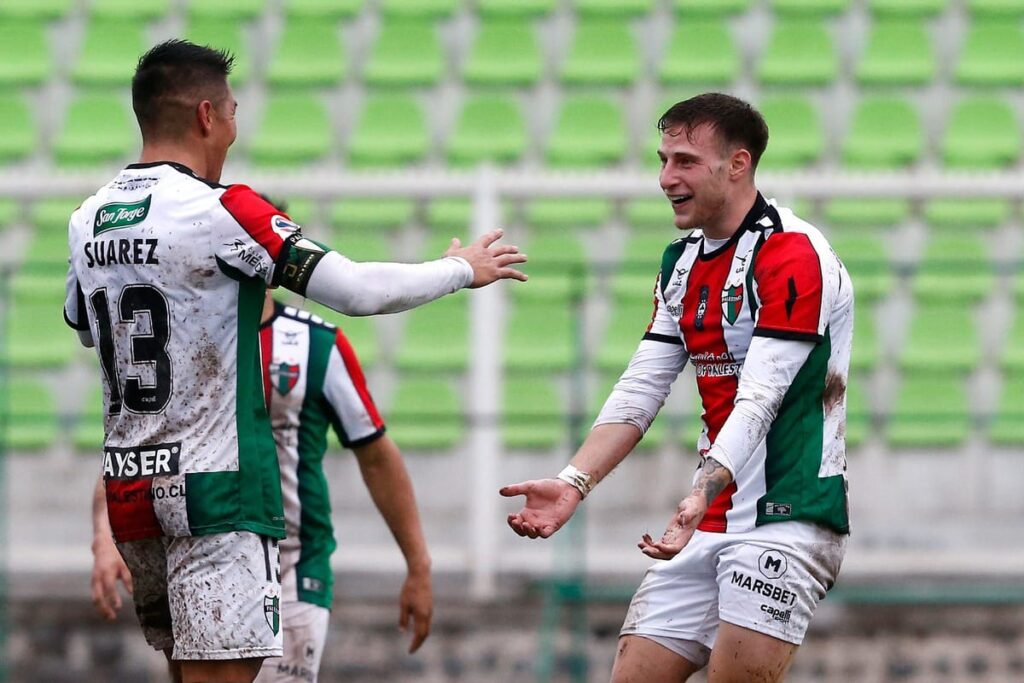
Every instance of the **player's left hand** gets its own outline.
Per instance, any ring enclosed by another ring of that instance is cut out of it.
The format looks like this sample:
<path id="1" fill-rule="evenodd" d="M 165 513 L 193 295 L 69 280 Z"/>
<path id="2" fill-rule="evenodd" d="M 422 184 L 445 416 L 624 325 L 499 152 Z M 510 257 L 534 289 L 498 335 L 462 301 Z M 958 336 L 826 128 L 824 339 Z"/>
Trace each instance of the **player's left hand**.
<path id="1" fill-rule="evenodd" d="M 413 653 L 417 651 L 430 634 L 433 605 L 431 578 L 429 570 L 424 572 L 410 572 L 403 585 L 400 598 L 400 618 L 399 623 L 400 629 L 403 633 L 407 633 L 411 620 L 413 628 L 413 635 L 408 652 Z"/>
<path id="2" fill-rule="evenodd" d="M 655 559 L 670 560 L 686 546 L 706 512 L 707 506 L 700 497 L 689 496 L 680 502 L 676 513 L 671 519 L 665 532 L 659 541 L 655 542 L 649 534 L 644 534 L 638 546 L 644 554 Z"/>

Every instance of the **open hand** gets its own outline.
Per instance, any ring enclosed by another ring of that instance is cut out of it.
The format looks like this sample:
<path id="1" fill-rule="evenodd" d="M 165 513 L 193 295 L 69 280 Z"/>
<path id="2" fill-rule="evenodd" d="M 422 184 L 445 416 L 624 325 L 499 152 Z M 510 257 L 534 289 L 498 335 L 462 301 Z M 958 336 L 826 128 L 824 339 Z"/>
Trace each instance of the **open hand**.
<path id="1" fill-rule="evenodd" d="M 518 513 L 510 514 L 507 519 L 509 526 L 521 536 L 548 538 L 564 525 L 571 517 L 582 498 L 580 492 L 569 484 L 559 479 L 543 479 L 528 481 L 503 487 L 499 492 L 502 496 L 509 497 L 520 495 L 526 495 L 525 505 Z"/>
<path id="2" fill-rule="evenodd" d="M 661 539 L 656 543 L 649 534 L 644 534 L 638 546 L 644 554 L 655 559 L 667 560 L 671 559 L 685 547 L 692 537 L 698 525 L 706 513 L 707 505 L 698 497 L 690 496 L 681 501 L 675 514 L 670 521 Z"/>
<path id="3" fill-rule="evenodd" d="M 111 621 L 117 618 L 117 611 L 122 607 L 122 599 L 118 589 L 117 582 L 122 582 L 128 592 L 132 594 L 133 586 L 131 573 L 112 540 L 106 540 L 102 542 L 96 542 L 93 547 L 94 559 L 91 580 L 92 599 L 96 610 L 104 618 Z"/>
<path id="4" fill-rule="evenodd" d="M 462 248 L 459 238 L 455 238 L 443 256 L 456 256 L 465 259 L 473 269 L 473 280 L 470 287 L 475 288 L 483 287 L 500 279 L 513 279 L 526 282 L 528 275 L 508 266 L 528 261 L 526 255 L 519 253 L 518 247 L 513 245 L 494 245 L 496 241 L 502 237 L 504 230 L 496 229 L 485 234 Z"/>

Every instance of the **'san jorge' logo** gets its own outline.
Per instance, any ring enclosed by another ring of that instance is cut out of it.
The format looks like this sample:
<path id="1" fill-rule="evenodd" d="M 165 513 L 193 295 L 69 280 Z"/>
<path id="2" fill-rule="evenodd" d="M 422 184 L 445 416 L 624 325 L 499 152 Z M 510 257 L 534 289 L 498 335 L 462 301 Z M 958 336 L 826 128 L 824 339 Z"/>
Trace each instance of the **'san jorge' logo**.
<path id="1" fill-rule="evenodd" d="M 150 208 L 152 195 L 147 195 L 144 199 L 137 202 L 125 203 L 109 203 L 102 206 L 96 212 L 94 223 L 94 236 L 109 230 L 126 227 L 140 223 L 146 219 Z"/>

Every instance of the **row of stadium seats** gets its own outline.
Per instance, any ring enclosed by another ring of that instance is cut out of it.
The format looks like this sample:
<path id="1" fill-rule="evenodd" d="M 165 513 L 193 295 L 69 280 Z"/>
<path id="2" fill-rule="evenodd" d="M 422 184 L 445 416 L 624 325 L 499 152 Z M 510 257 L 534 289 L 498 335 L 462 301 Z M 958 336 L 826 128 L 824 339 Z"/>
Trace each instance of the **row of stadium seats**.
<path id="1" fill-rule="evenodd" d="M 618 97 L 601 94 L 566 95 L 549 122 L 527 121 L 537 116 L 524 98 L 507 92 L 466 97 L 447 134 L 428 122 L 425 101 L 411 94 L 381 93 L 366 95 L 353 129 L 344 144 L 327 102 L 317 94 L 273 94 L 265 104 L 256 133 L 239 143 L 238 156 L 265 167 L 278 168 L 344 161 L 353 168 L 394 168 L 422 164 L 436 158 L 453 167 L 467 167 L 486 161 L 502 165 L 529 163 L 535 159 L 553 168 L 584 169 L 639 163 L 656 168 L 657 131 L 652 123 L 678 96 L 662 102 L 638 129 L 630 129 L 628 111 Z M 1010 100 L 996 96 L 971 96 L 953 103 L 936 146 L 931 148 L 918 109 L 907 99 L 882 96 L 865 97 L 856 104 L 846 135 L 827 135 L 820 113 L 811 99 L 796 94 L 765 97 L 759 104 L 772 131 L 772 140 L 761 167 L 793 170 L 830 162 L 852 170 L 902 169 L 935 160 L 946 168 L 979 170 L 1004 168 L 1020 162 L 1021 127 Z M 14 163 L 48 151 L 59 166 L 113 165 L 131 159 L 140 144 L 126 95 L 91 93 L 72 98 L 61 126 L 50 146 L 43 143 L 33 105 L 21 94 L 0 94 L 0 126 L 11 133 L 0 140 L 0 163 Z"/>
<path id="2" fill-rule="evenodd" d="M 463 61 L 458 75 L 471 85 L 535 85 L 548 72 L 543 65 L 561 62 L 553 72 L 564 85 L 627 86 L 648 71 L 663 83 L 731 84 L 744 73 L 744 56 L 726 21 L 719 19 L 681 20 L 670 36 L 667 52 L 648 65 L 647 46 L 625 22 L 617 19 L 582 19 L 567 38 L 566 56 L 545 53 L 532 25 L 519 19 L 486 19 L 479 26 L 463 60 L 448 51 L 433 21 L 386 20 L 364 60 L 347 50 L 337 25 L 321 19 L 291 19 L 286 22 L 266 67 L 265 80 L 272 86 L 336 86 L 351 73 L 370 86 L 421 86 L 438 84 L 453 62 Z M 818 20 L 782 19 L 772 28 L 768 44 L 750 72 L 765 85 L 820 86 L 834 82 L 844 70 L 853 74 L 860 85 L 926 85 L 937 78 L 941 69 L 927 24 L 921 20 L 881 19 L 871 29 L 860 57 L 845 64 L 824 23 Z M 137 58 L 149 45 L 145 22 L 120 16 L 114 19 L 96 18 L 88 23 L 79 56 L 69 66 L 70 80 L 79 85 L 124 87 L 129 81 Z M 1000 20 L 977 20 L 967 27 L 959 57 L 952 71 L 952 81 L 966 86 L 1024 85 L 1024 35 L 1020 26 Z M 47 22 L 9 19 L 0 24 L 0 85 L 35 85 L 61 74 L 48 47 Z M 242 24 L 226 19 L 199 19 L 190 21 L 183 35 L 197 42 L 228 48 L 237 56 L 237 68 L 232 81 L 241 86 L 253 75 L 256 51 L 248 49 Z M 361 72 L 355 72 L 352 62 L 366 62 Z"/>
<path id="3" fill-rule="evenodd" d="M 955 447 L 963 443 L 978 424 L 990 442 L 1001 445 L 1024 445 L 1024 375 L 1007 375 L 992 415 L 976 415 L 969 406 L 963 379 L 955 377 L 923 374 L 904 377 L 891 410 L 885 415 L 868 406 L 861 376 L 853 375 L 848 393 L 847 442 L 854 450 L 879 431 L 890 446 L 906 448 Z M 502 439 L 508 449 L 543 450 L 569 446 L 570 435 L 586 433 L 617 375 L 601 374 L 598 387 L 589 392 L 590 404 L 581 408 L 587 412 L 575 421 L 570 421 L 568 396 L 557 380 L 547 376 L 507 376 L 504 389 Z M 48 449 L 58 444 L 93 454 L 103 444 L 102 413 L 100 392 L 94 388 L 80 414 L 60 415 L 47 383 L 17 376 L 8 387 L 12 399 L 9 427 L 9 446 L 16 451 L 35 451 Z M 425 451 L 449 449 L 461 443 L 467 431 L 463 395 L 450 377 L 427 375 L 400 380 L 390 406 L 384 406 L 390 431 L 405 448 Z M 639 447 L 640 452 L 650 452 L 673 442 L 688 450 L 695 443 L 701 427 L 699 402 L 695 400 L 683 414 L 667 407 Z"/>

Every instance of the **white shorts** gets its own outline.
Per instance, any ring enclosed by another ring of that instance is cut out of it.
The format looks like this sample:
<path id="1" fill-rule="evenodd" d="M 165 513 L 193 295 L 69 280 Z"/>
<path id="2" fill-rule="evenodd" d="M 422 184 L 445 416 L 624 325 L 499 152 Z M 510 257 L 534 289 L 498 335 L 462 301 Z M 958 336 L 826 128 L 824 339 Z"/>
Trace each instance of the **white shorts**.
<path id="1" fill-rule="evenodd" d="M 323 607 L 309 603 L 296 601 L 284 601 L 282 605 L 282 613 L 284 637 L 284 653 L 282 657 L 264 660 L 262 668 L 254 683 L 316 683 L 329 625 L 330 611 Z"/>
<path id="2" fill-rule="evenodd" d="M 281 656 L 279 555 L 276 541 L 250 532 L 230 532 L 193 537 L 155 538 L 117 544 L 133 578 L 133 596 L 138 617 L 147 641 L 157 650 L 173 650 L 172 658 L 176 660 L 224 660 Z"/>
<path id="3" fill-rule="evenodd" d="M 671 560 L 658 562 L 649 569 L 632 600 L 620 635 L 641 635 L 659 643 L 699 666 L 707 664 L 721 620 L 796 644 L 801 644 L 815 608 L 837 577 L 845 550 L 847 536 L 810 523 L 798 522 L 779 522 L 740 533 L 712 533 L 697 531 L 685 549 Z"/>

